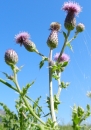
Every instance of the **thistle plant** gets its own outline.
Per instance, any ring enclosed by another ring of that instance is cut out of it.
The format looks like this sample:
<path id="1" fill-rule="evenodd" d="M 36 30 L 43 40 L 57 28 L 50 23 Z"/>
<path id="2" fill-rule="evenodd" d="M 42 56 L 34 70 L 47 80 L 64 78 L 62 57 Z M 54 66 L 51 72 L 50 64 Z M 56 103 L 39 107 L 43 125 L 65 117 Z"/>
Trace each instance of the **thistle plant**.
<path id="1" fill-rule="evenodd" d="M 91 112 L 90 107 L 91 106 L 87 104 L 86 109 L 88 110 L 84 110 L 82 107 L 74 105 L 72 109 L 72 116 L 73 126 L 72 126 L 74 130 L 79 130 L 83 128 L 84 128 L 84 124 L 83 126 L 82 121 L 86 120 L 86 118 L 88 118 L 91 114 L 90 110 Z"/>
<path id="2" fill-rule="evenodd" d="M 29 88 L 36 82 L 34 81 L 32 82 L 27 84 L 26 86 L 21 89 L 20 85 L 19 84 L 17 76 L 19 71 L 23 68 L 21 67 L 17 67 L 16 65 L 18 61 L 18 54 L 12 49 L 10 49 L 5 52 L 5 56 L 4 56 L 6 64 L 12 69 L 13 73 L 13 75 L 8 75 L 7 73 L 3 72 L 4 75 L 14 83 L 14 86 L 13 86 L 4 80 L 0 78 L 0 82 L 4 84 L 15 91 L 19 93 L 19 99 L 20 100 L 16 101 L 17 116 L 12 113 L 9 114 L 14 117 L 12 118 L 15 120 L 15 124 L 13 124 L 14 128 L 12 126 L 12 129 L 17 130 L 31 130 L 60 130 L 59 125 L 57 121 L 57 116 L 56 112 L 58 112 L 58 106 L 60 103 L 60 97 L 62 90 L 68 87 L 70 83 L 68 82 L 61 81 L 62 72 L 65 71 L 66 67 L 68 66 L 70 61 L 70 57 L 69 55 L 65 53 L 65 48 L 68 47 L 72 50 L 71 42 L 76 38 L 78 34 L 84 31 L 85 27 L 83 23 L 76 24 L 76 16 L 80 13 L 82 9 L 80 5 L 77 3 L 70 1 L 63 3 L 62 10 L 63 10 L 67 13 L 66 17 L 64 21 L 64 26 L 66 30 L 67 31 L 62 31 L 62 33 L 59 33 L 61 29 L 61 24 L 58 22 L 52 22 L 50 25 L 49 30 L 51 31 L 46 41 L 49 48 L 49 55 L 48 57 L 41 53 L 39 51 L 36 47 L 35 43 L 31 40 L 30 39 L 30 34 L 27 32 L 20 32 L 19 34 L 15 35 L 15 42 L 21 46 L 25 46 L 26 51 L 31 52 L 29 53 L 33 52 L 42 57 L 42 59 L 39 65 L 40 70 L 43 66 L 45 62 L 48 62 L 49 78 L 49 96 L 47 96 L 46 104 L 47 103 L 48 104 L 49 112 L 49 113 L 44 114 L 42 107 L 39 106 L 39 102 L 40 98 L 39 98 L 35 101 L 29 97 L 28 97 L 27 93 Z M 85 113 L 81 107 L 73 107 L 72 117 L 73 125 L 74 126 L 72 126 L 74 130 L 81 130 L 80 123 L 84 120 L 89 116 L 90 116 L 90 107 L 91 106 L 87 105 L 87 112 Z M 58 52 L 54 55 L 54 59 L 53 56 L 53 50 L 58 47 L 59 42 L 58 37 L 58 32 L 61 36 L 63 33 L 64 40 L 64 42 L 62 48 L 61 47 L 59 54 Z M 57 93 L 54 94 L 53 89 L 53 83 L 52 79 L 54 78 L 58 83 L 58 88 Z M 76 30 L 72 38 L 70 40 L 69 37 L 72 30 Z M 42 113 L 45 118 L 47 115 L 47 120 L 44 122 L 41 118 Z M 6 112 L 8 111 L 8 107 L 7 109 L 1 102 L 1 104 Z M 5 120 L 2 121 L 6 124 Z"/>

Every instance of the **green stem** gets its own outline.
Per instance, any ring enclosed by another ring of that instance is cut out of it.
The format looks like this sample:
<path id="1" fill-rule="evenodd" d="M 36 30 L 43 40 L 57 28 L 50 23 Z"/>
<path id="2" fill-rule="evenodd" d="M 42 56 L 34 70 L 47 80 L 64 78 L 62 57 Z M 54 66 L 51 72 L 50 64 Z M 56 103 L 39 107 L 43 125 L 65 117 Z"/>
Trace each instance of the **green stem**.
<path id="1" fill-rule="evenodd" d="M 35 113 L 32 108 L 32 106 L 31 108 L 25 97 L 22 97 L 25 103 L 25 104 L 28 108 L 31 114 L 40 122 L 44 125 L 46 124 L 35 114 Z"/>
<path id="2" fill-rule="evenodd" d="M 69 34 L 70 36 L 70 31 L 68 29 L 67 35 L 64 42 L 63 46 L 58 59 L 58 63 L 60 60 L 60 58 L 63 53 L 68 40 Z"/>
<path id="3" fill-rule="evenodd" d="M 50 101 L 50 105 L 51 115 L 53 122 L 56 122 L 56 118 L 54 108 L 54 102 L 53 96 L 53 92 L 52 88 L 53 90 L 52 85 L 52 71 L 50 65 L 51 67 L 52 55 L 52 49 L 50 49 L 49 60 L 49 89 Z"/>
<path id="4" fill-rule="evenodd" d="M 77 36 L 79 34 L 75 32 L 75 33 L 74 37 L 70 39 L 67 43 L 71 43 Z"/>
<path id="5" fill-rule="evenodd" d="M 61 79 L 60 81 L 61 73 L 59 73 L 58 76 L 59 76 L 58 83 L 58 89 L 57 96 L 59 99 L 61 91 L 62 89 L 60 85 L 61 85 Z"/>
<path id="6" fill-rule="evenodd" d="M 20 124 L 20 130 L 23 130 L 23 126 L 25 125 L 23 125 L 24 121 L 23 110 L 21 107 L 19 110 L 19 112 Z M 20 98 L 20 100 L 21 100 L 21 99 Z M 21 104 L 20 103 L 20 105 L 21 105 Z"/>
<path id="7" fill-rule="evenodd" d="M 40 122 L 44 125 L 46 124 L 35 114 L 35 113 L 32 108 L 29 104 L 28 102 L 24 96 L 22 96 L 20 88 L 18 83 L 16 71 L 17 70 L 13 69 L 14 75 L 14 80 L 13 80 L 15 84 L 17 89 L 21 96 L 25 104 L 29 110 L 32 115 Z"/>
<path id="8" fill-rule="evenodd" d="M 45 57 L 48 58 L 42 54 L 38 51 L 35 51 L 37 54 L 43 57 Z"/>
<path id="9" fill-rule="evenodd" d="M 10 88 L 19 93 L 17 89 L 7 82 L 2 79 L 0 79 L 0 83 L 1 82 Z M 42 111 L 41 107 L 38 106 L 38 104 L 29 97 L 26 95 L 25 96 L 25 97 L 37 105 L 38 108 L 43 112 L 44 116 L 45 116 L 44 112 Z"/>

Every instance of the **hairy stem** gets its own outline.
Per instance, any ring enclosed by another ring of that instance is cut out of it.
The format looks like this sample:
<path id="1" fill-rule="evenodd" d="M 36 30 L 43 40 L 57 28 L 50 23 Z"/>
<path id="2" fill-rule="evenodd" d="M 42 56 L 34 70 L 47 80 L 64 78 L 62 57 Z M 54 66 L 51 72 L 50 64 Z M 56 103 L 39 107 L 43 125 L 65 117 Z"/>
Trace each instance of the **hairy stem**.
<path id="1" fill-rule="evenodd" d="M 59 73 L 58 76 L 59 76 L 58 83 L 58 88 L 57 97 L 59 98 L 62 88 L 60 87 L 61 83 L 60 79 L 61 73 Z"/>
<path id="2" fill-rule="evenodd" d="M 53 94 L 52 81 L 52 71 L 50 65 L 51 67 L 52 55 L 52 49 L 50 49 L 49 60 L 49 89 L 50 101 L 50 105 L 51 115 L 53 122 L 56 122 L 56 118 L 54 108 L 54 103 Z"/>

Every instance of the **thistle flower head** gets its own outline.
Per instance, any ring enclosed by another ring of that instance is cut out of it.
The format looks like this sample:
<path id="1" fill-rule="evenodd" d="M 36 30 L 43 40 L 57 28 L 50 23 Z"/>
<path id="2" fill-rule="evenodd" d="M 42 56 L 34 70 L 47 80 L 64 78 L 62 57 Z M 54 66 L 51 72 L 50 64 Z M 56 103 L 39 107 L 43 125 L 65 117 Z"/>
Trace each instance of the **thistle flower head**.
<path id="1" fill-rule="evenodd" d="M 72 12 L 77 15 L 81 12 L 82 8 L 79 4 L 72 1 L 68 1 L 70 2 L 65 2 L 62 8 L 62 10 L 66 11 L 67 13 Z"/>
<path id="2" fill-rule="evenodd" d="M 60 62 L 66 62 L 64 61 L 69 62 L 70 58 L 67 54 L 63 53 L 61 57 L 60 58 Z M 60 53 L 56 53 L 54 56 L 54 60 L 57 61 L 58 61 L 58 60 Z"/>
<path id="3" fill-rule="evenodd" d="M 13 64 L 13 65 L 17 63 L 18 61 L 18 56 L 16 52 L 12 49 L 10 49 L 5 52 L 5 56 L 4 59 L 5 57 L 5 62 L 9 65 Z"/>
<path id="4" fill-rule="evenodd" d="M 20 44 L 21 45 L 26 42 L 26 39 L 27 41 L 30 37 L 30 35 L 26 32 L 22 32 L 20 33 L 16 35 L 15 34 L 15 39 L 16 43 Z"/>
<path id="5" fill-rule="evenodd" d="M 80 23 L 76 26 L 76 32 L 79 32 L 77 33 L 84 31 L 85 27 L 84 24 Z"/>
<path id="6" fill-rule="evenodd" d="M 61 26 L 58 22 L 52 22 L 50 25 L 50 30 L 54 30 L 59 31 Z"/>

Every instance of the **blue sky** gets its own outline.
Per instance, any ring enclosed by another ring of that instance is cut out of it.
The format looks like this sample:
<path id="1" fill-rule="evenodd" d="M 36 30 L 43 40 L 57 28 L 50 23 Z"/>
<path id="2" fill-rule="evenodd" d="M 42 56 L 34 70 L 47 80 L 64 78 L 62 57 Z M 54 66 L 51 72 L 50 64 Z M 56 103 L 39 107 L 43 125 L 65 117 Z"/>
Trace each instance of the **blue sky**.
<path id="1" fill-rule="evenodd" d="M 35 43 L 37 47 L 40 52 L 47 56 L 49 55 L 49 49 L 46 43 L 49 33 L 50 33 L 49 28 L 50 23 L 56 21 L 62 24 L 62 30 L 66 31 L 64 28 L 64 20 L 66 16 L 66 13 L 60 9 L 65 1 L 63 0 L 38 0 L 40 1 L 34 0 L 26 0 L 28 1 L 22 0 L 4 0 L 0 2 L 0 56 L 0 71 L 3 71 L 9 73 L 7 74 L 12 74 L 10 67 L 5 64 L 4 59 L 4 54 L 6 50 L 11 48 L 15 50 L 18 54 L 19 58 L 18 66 L 24 65 L 24 67 L 21 72 L 18 73 L 19 83 L 21 87 L 32 81 L 36 78 L 36 81 L 29 91 L 29 96 L 34 99 L 35 99 L 41 95 L 42 97 L 40 104 L 41 105 L 42 105 L 45 112 L 47 112 L 46 108 L 47 104 L 45 104 L 46 95 L 48 95 L 48 73 L 47 62 L 41 70 L 39 70 L 39 62 L 41 61 L 41 57 L 34 53 L 30 53 L 26 51 L 24 47 L 21 47 L 15 43 L 14 38 L 15 34 L 19 33 L 21 31 L 25 31 L 29 32 L 31 36 L 31 40 Z M 87 103 L 91 104 L 90 98 L 86 97 L 86 92 L 91 90 L 91 70 L 90 72 L 91 66 L 91 37 L 90 39 L 91 33 L 91 20 L 90 16 L 91 8 L 91 1 L 89 0 L 88 1 L 76 0 L 82 7 L 82 11 L 76 19 L 77 19 L 77 23 L 81 22 L 84 23 L 86 28 L 84 32 L 78 35 L 78 36 L 72 43 L 73 48 L 74 52 L 73 52 L 68 48 L 66 48 L 65 53 L 67 53 L 70 57 L 70 62 L 66 69 L 65 70 L 62 75 L 62 80 L 71 83 L 69 87 L 65 90 L 62 91 L 60 99 L 62 102 L 60 106 L 59 105 L 59 110 L 58 119 L 59 119 L 61 123 L 69 123 L 71 120 L 71 110 L 70 106 L 74 106 L 74 103 L 81 106 L 85 108 Z M 18 97 L 18 95 L 12 90 L 8 88 L 4 85 L 0 83 L 0 102 L 4 102 L 12 111 L 15 111 L 14 102 Z M 60 52 L 63 42 L 64 38 L 61 32 L 59 35 L 59 43 L 58 48 L 57 48 L 53 51 L 53 55 L 58 52 Z M 55 94 L 57 91 L 57 83 L 58 82 L 54 81 L 53 88 Z M 6 78 L 1 72 L 0 74 L 0 78 L 2 78 L 6 80 Z M 70 38 L 74 35 L 74 30 L 71 34 Z M 88 122 L 90 122 L 90 119 L 88 119 Z"/>

